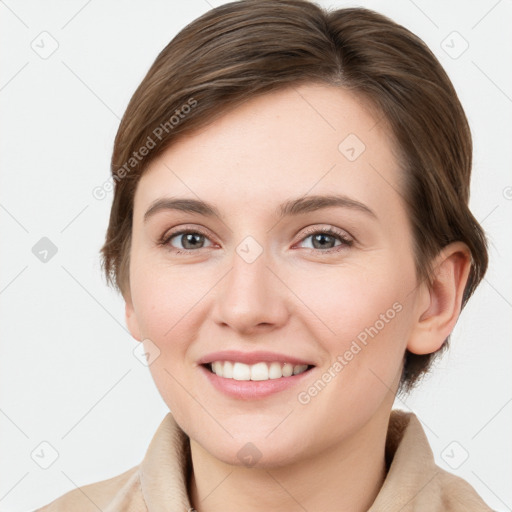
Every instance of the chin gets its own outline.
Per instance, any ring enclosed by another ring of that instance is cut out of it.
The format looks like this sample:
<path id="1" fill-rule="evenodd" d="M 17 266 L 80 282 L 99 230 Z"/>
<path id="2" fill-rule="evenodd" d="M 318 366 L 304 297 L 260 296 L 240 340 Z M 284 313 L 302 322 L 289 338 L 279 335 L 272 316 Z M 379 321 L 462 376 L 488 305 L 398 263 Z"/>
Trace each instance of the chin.
<path id="1" fill-rule="evenodd" d="M 309 445 L 304 443 L 303 439 L 311 439 L 311 436 L 294 431 L 296 435 L 290 436 L 289 431 L 283 428 L 280 432 L 275 431 L 269 435 L 270 428 L 262 428 L 261 430 L 253 429 L 242 434 L 227 438 L 224 435 L 222 440 L 213 440 L 211 436 L 206 437 L 200 436 L 195 438 L 198 443 L 215 458 L 229 465 L 252 468 L 269 468 L 289 465 L 297 460 L 301 455 L 306 457 Z"/>
<path id="2" fill-rule="evenodd" d="M 224 446 L 205 447 L 212 456 L 226 464 L 239 467 L 267 469 L 286 466 L 294 462 L 300 455 L 297 450 L 290 447 L 281 445 L 277 447 L 272 443 L 255 440 L 255 442 L 248 441 L 243 443 L 235 442 L 230 447 Z"/>

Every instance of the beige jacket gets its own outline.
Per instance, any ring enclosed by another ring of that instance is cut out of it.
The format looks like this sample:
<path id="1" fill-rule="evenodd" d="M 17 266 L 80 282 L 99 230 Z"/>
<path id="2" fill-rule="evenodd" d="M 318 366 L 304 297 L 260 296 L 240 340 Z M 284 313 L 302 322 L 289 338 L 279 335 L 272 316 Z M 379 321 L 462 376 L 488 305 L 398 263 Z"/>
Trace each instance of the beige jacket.
<path id="1" fill-rule="evenodd" d="M 35 512 L 121 512 L 187 512 L 191 507 L 187 493 L 188 472 L 190 468 L 190 455 L 188 437 L 179 427 L 169 411 L 159 426 L 141 463 L 118 476 L 81 487 L 70 491 Z M 391 463 L 384 483 L 369 512 L 447 512 L 492 511 L 466 481 L 436 466 L 427 438 L 419 421 L 414 414 L 396 410 L 391 413 L 386 446 L 386 457 Z"/>

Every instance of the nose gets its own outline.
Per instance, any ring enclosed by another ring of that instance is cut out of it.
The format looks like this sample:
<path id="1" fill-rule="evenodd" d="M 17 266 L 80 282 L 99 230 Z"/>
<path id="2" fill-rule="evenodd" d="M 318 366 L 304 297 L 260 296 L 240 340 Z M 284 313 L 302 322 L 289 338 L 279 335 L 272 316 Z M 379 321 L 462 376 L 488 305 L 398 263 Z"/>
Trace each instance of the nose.
<path id="1" fill-rule="evenodd" d="M 215 299 L 214 318 L 217 323 L 224 327 L 229 327 L 239 334 L 255 334 L 273 330 L 281 327 L 288 321 L 290 309 L 287 301 L 289 296 L 288 289 L 279 278 L 276 271 L 269 267 L 270 262 L 264 251 L 256 260 L 249 263 L 235 251 L 233 256 L 231 269 L 219 285 Z"/>

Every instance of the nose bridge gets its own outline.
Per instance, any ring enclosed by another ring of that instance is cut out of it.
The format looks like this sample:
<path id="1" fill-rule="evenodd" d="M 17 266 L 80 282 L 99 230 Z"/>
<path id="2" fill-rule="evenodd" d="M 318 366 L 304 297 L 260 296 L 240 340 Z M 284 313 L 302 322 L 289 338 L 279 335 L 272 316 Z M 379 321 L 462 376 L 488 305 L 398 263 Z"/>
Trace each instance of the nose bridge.
<path id="1" fill-rule="evenodd" d="M 249 235 L 239 243 L 234 250 L 231 257 L 231 268 L 217 295 L 216 320 L 221 323 L 226 324 L 239 331 L 248 331 L 262 325 L 276 325 L 285 320 L 287 313 L 283 292 L 283 286 L 268 267 L 272 265 L 270 251 L 254 238 Z"/>

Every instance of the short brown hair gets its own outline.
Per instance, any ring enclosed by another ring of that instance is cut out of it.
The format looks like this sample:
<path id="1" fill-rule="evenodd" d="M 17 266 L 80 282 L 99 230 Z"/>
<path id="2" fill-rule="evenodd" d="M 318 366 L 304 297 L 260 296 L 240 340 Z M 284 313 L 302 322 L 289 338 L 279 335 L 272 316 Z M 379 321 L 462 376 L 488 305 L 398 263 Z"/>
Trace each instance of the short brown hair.
<path id="1" fill-rule="evenodd" d="M 125 297 L 129 294 L 129 263 L 134 195 L 138 181 L 148 164 L 182 135 L 206 124 L 250 98 L 289 86 L 312 82 L 329 84 L 353 91 L 370 104 L 388 125 L 397 148 L 404 180 L 402 192 L 413 229 L 415 261 L 418 279 L 430 280 L 432 260 L 444 246 L 454 241 L 464 241 L 472 253 L 471 269 L 462 302 L 463 307 L 485 274 L 488 258 L 485 234 L 468 207 L 472 154 L 472 139 L 467 120 L 451 81 L 434 55 L 422 40 L 405 28 L 379 13 L 363 8 L 324 9 L 307 0 L 241 0 L 222 5 L 207 12 L 180 31 L 158 56 L 132 97 L 120 124 L 115 140 L 111 165 L 115 188 L 106 240 L 101 250 L 103 266 L 108 282 L 118 288 Z M 406 351 L 400 389 L 409 390 L 428 369 L 435 354 L 417 355 Z"/>

